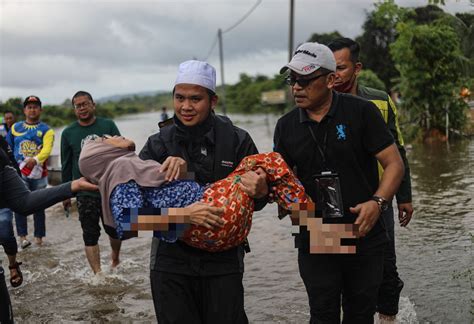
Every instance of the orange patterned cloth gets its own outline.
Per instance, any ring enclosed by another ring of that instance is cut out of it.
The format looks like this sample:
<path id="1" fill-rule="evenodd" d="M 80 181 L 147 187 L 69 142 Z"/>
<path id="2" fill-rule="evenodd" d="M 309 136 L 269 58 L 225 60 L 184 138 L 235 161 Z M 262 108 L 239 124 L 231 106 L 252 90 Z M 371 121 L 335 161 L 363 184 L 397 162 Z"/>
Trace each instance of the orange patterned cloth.
<path id="1" fill-rule="evenodd" d="M 236 169 L 226 178 L 216 182 L 206 189 L 202 201 L 210 205 L 224 208 L 223 218 L 225 222 L 224 227 L 211 230 L 201 226 L 192 225 L 183 235 L 182 240 L 191 246 L 213 252 L 223 251 L 239 245 L 244 241 L 251 229 L 254 206 L 254 200 L 247 195 L 239 186 L 240 176 L 248 171 L 262 168 L 267 174 L 267 180 L 271 187 L 275 187 L 274 196 L 277 203 L 284 209 L 289 210 L 292 203 L 306 203 L 311 201 L 305 193 L 304 188 L 279 153 L 273 152 L 249 156 L 243 159 Z"/>

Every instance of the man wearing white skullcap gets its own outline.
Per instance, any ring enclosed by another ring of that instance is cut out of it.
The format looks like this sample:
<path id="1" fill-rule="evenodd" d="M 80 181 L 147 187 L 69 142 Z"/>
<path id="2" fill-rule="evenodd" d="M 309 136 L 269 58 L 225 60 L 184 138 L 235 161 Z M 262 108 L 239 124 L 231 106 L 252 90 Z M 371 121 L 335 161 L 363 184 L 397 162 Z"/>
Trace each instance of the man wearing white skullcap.
<path id="1" fill-rule="evenodd" d="M 240 162 L 246 156 L 258 153 L 256 146 L 247 132 L 233 125 L 230 119 L 215 114 L 214 110 L 218 101 L 216 93 L 216 73 L 214 67 L 205 62 L 192 60 L 180 63 L 173 93 L 175 116 L 161 127 L 160 132 L 151 136 L 139 154 L 142 159 L 152 159 L 162 164 L 162 170 L 167 172 L 167 179 L 171 181 L 178 178 L 186 169 L 195 174 L 195 180 L 202 184 L 210 183 L 225 178 Z M 169 243 L 154 238 L 152 244 L 150 274 L 152 291 L 156 315 L 160 324 L 167 323 L 248 323 L 244 308 L 242 277 L 244 269 L 243 262 L 244 250 L 248 250 L 248 244 L 240 246 L 221 252 L 209 252 L 191 247 L 180 241 Z M 254 172 L 250 171 L 242 176 L 242 189 L 256 200 L 256 210 L 263 208 L 268 190 L 265 173 L 261 170 Z M 218 212 L 208 207 L 198 215 L 190 215 L 191 223 L 209 228 L 219 226 L 220 220 Z"/>

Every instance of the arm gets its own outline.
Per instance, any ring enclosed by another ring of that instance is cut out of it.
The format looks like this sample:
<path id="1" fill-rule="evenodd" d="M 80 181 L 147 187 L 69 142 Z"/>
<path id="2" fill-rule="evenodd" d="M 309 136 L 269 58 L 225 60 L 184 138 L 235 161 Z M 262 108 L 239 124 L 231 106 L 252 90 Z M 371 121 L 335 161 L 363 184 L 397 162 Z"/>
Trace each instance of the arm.
<path id="1" fill-rule="evenodd" d="M 71 197 L 73 196 L 70 182 L 54 187 L 30 192 L 16 172 L 15 169 L 10 166 L 5 166 L 3 173 L 3 183 L 1 184 L 2 192 L 2 197 L 7 204 L 7 207 L 18 213 L 26 215 L 33 213 L 36 210 L 44 209 L 56 203 Z"/>
<path id="2" fill-rule="evenodd" d="M 169 156 L 165 147 L 158 134 L 150 136 L 142 149 L 139 154 L 139 157 L 143 160 L 154 160 L 161 163 Z"/>
<path id="3" fill-rule="evenodd" d="M 255 205 L 254 210 L 257 211 L 263 209 L 268 202 L 268 197 L 267 197 L 269 190 L 268 185 L 266 181 L 266 173 L 262 170 L 258 169 L 256 172 L 250 171 L 241 176 L 241 181 L 240 185 L 243 190 L 252 198 L 254 198 Z M 240 147 L 238 154 L 239 162 L 245 157 L 251 155 L 258 154 L 258 150 L 255 144 L 249 134 L 245 131 L 245 136 L 242 141 Z"/>
<path id="4" fill-rule="evenodd" d="M 411 219 L 414 209 L 413 210 L 412 200 L 411 179 L 410 170 L 407 158 L 402 135 L 399 126 L 396 106 L 389 96 L 388 98 L 389 107 L 388 112 L 388 119 L 387 124 L 398 148 L 404 164 L 405 170 L 403 178 L 396 196 L 399 214 L 399 218 L 401 226 L 406 226 Z"/>
<path id="5" fill-rule="evenodd" d="M 64 131 L 61 137 L 61 146 L 60 150 L 61 154 L 61 167 L 62 183 L 67 182 L 72 180 L 72 166 L 73 152 L 71 147 L 68 142 L 66 134 L 65 135 Z"/>
<path id="6" fill-rule="evenodd" d="M 54 138 L 54 130 L 50 129 L 44 134 L 43 138 L 43 142 L 41 151 L 34 158 L 38 164 L 41 164 L 45 162 L 49 157 L 53 148 Z"/>
<path id="7" fill-rule="evenodd" d="M 388 201 L 392 199 L 394 195 L 397 191 L 404 171 L 403 163 L 397 148 L 395 144 L 392 144 L 376 154 L 375 156 L 385 170 L 380 181 L 378 188 L 374 194 L 376 196 L 382 197 Z M 359 214 L 354 224 L 358 224 L 360 235 L 365 236 L 370 231 L 377 221 L 381 212 L 379 205 L 373 200 L 369 200 L 350 208 L 351 213 Z"/>

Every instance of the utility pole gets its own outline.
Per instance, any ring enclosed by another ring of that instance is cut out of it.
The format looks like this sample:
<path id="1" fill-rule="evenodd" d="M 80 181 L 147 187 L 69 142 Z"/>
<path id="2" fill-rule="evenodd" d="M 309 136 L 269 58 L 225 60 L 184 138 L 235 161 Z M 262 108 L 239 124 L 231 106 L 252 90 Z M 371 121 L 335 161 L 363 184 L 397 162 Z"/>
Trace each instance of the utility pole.
<path id="1" fill-rule="evenodd" d="M 288 45 L 289 55 L 288 62 L 292 60 L 291 59 L 293 55 L 293 44 L 294 24 L 294 0 L 290 0 L 290 7 L 289 26 L 289 41 Z"/>
<path id="2" fill-rule="evenodd" d="M 220 63 L 221 77 L 222 97 L 222 101 L 221 99 L 222 104 L 223 114 L 226 115 L 226 105 L 225 92 L 224 71 L 224 67 L 223 48 L 222 31 L 219 27 L 218 31 L 219 51 Z"/>

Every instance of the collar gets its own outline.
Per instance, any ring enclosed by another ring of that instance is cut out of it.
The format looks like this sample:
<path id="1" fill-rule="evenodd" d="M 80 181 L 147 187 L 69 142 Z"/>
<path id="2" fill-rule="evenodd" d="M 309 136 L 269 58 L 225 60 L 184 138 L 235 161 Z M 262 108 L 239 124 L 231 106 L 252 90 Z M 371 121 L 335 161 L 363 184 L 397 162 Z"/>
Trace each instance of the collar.
<path id="1" fill-rule="evenodd" d="M 176 131 L 175 136 L 178 142 L 188 143 L 197 142 L 201 142 L 203 139 L 209 143 L 214 145 L 214 132 L 215 116 L 212 110 L 207 119 L 200 124 L 195 126 L 189 127 L 184 125 L 175 115 L 173 116 L 174 122 L 176 126 Z"/>
<path id="2" fill-rule="evenodd" d="M 329 110 L 323 118 L 322 121 L 326 118 L 332 118 L 335 116 L 336 110 L 338 104 L 339 96 L 334 90 L 332 93 L 332 101 L 331 106 Z M 312 122 L 316 122 L 315 121 L 309 118 L 307 113 L 305 109 L 299 108 L 299 119 L 300 123 Z"/>

